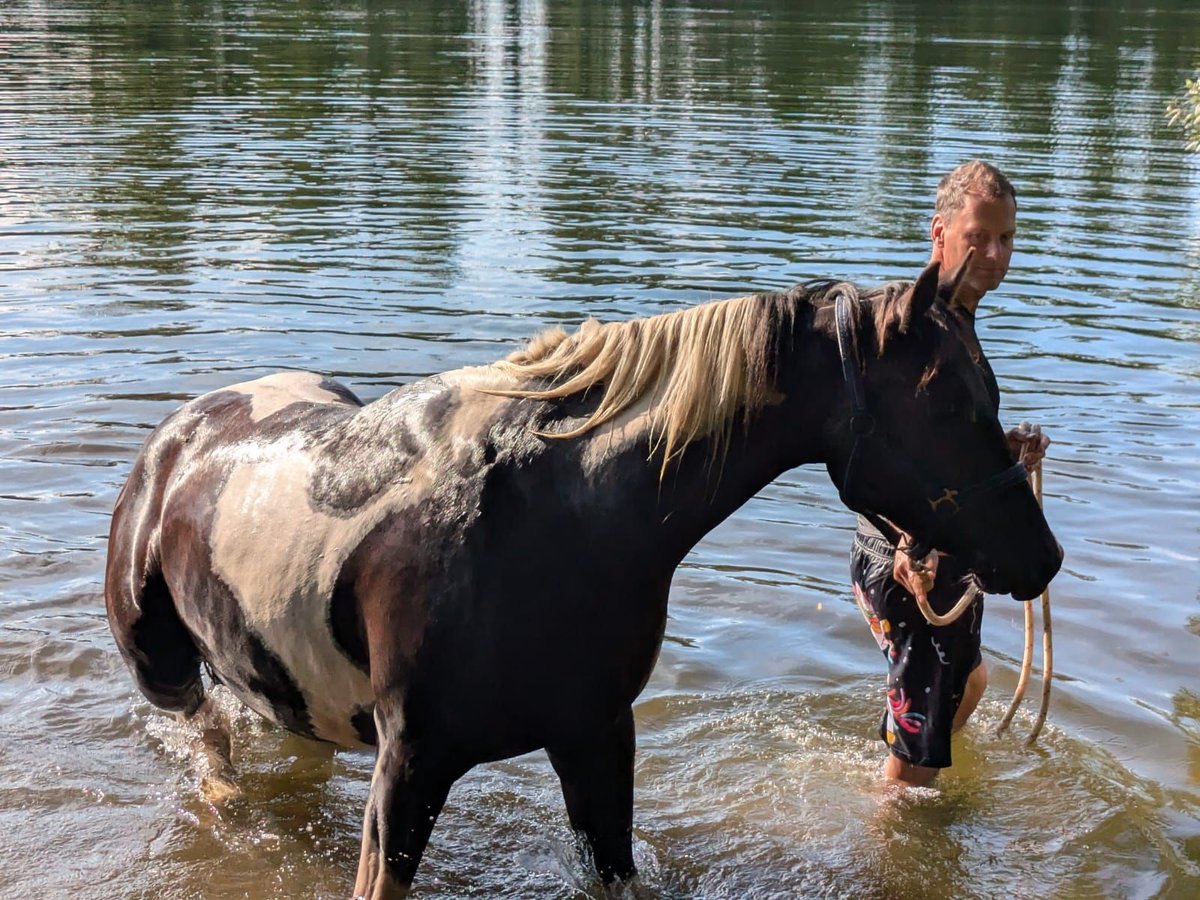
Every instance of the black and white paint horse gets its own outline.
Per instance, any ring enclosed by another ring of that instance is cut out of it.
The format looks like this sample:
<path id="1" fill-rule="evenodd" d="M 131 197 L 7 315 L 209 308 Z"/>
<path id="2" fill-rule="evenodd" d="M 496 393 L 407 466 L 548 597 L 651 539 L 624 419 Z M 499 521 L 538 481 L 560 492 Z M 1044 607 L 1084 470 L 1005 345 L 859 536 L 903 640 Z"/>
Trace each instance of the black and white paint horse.
<path id="1" fill-rule="evenodd" d="M 276 374 L 198 397 L 169 416 L 149 437 L 116 503 L 104 586 L 110 626 L 143 694 L 155 705 L 190 719 L 211 717 L 201 666 L 259 714 L 297 733 L 339 745 L 377 747 L 354 893 L 371 899 L 401 895 L 411 881 L 451 784 L 476 764 L 545 748 L 561 781 L 567 812 L 606 881 L 632 876 L 633 702 L 646 683 L 661 647 L 672 575 L 692 545 L 777 476 L 800 464 L 822 462 L 847 501 L 969 561 L 986 590 L 1026 600 L 1037 595 L 1059 569 L 1062 553 L 1024 479 L 1008 477 L 1013 461 L 989 396 L 983 358 L 968 318 L 948 303 L 933 265 L 911 286 L 887 286 L 867 293 L 826 282 L 717 302 L 649 318 L 545 333 L 503 362 L 431 376 L 364 405 L 347 388 L 312 373 Z M 988 502 L 960 515 L 949 498 L 991 484 Z"/>

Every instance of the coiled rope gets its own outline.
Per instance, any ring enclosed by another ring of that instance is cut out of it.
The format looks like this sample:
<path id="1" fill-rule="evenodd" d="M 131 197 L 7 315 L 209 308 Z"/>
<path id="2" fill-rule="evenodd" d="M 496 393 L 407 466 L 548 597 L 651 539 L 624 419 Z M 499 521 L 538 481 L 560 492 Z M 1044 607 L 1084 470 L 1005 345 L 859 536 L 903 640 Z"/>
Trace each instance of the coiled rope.
<path id="1" fill-rule="evenodd" d="M 1030 734 L 1024 745 L 1029 748 L 1035 743 L 1048 714 L 1053 670 L 1052 628 L 1049 590 L 1048 585 L 1041 595 L 1043 626 L 1043 652 L 1042 691 L 1040 707 Z M 1034 641 L 1034 615 L 1032 601 L 1024 604 L 1024 650 L 1019 678 L 1009 707 L 997 728 L 996 734 L 1000 735 L 1008 728 L 1023 699 L 1031 673 Z M 983 592 L 973 577 L 959 601 L 945 614 L 940 615 L 934 612 L 925 596 L 917 594 L 915 598 L 922 615 L 932 626 L 943 626 L 955 622 Z M 1042 506 L 1042 468 L 1040 460 L 1028 475 L 1040 509 Z M 1032 434 L 1041 435 L 1040 426 L 1022 422 L 1021 429 Z M 1023 463 L 1026 451 L 1022 449 L 1021 458 Z M 915 568 L 923 568 L 916 562 Z"/>
<path id="2" fill-rule="evenodd" d="M 1043 659 L 1041 700 L 1038 713 L 1030 733 L 1025 742 L 1025 747 L 1031 747 L 1037 740 L 1048 713 L 1053 673 L 1053 656 L 1052 625 L 1049 586 L 1042 591 L 1041 602 L 1043 625 Z M 1032 669 L 1034 618 L 1032 602 L 1025 604 L 1024 623 L 1024 649 L 1019 679 L 1009 708 L 997 727 L 996 734 L 1000 735 L 1008 728 L 1023 698 Z M 1039 506 L 1043 506 L 1043 475 L 1040 461 L 1030 474 L 1030 482 Z M 1040 435 L 1040 427 L 1022 423 L 1023 428 Z"/>

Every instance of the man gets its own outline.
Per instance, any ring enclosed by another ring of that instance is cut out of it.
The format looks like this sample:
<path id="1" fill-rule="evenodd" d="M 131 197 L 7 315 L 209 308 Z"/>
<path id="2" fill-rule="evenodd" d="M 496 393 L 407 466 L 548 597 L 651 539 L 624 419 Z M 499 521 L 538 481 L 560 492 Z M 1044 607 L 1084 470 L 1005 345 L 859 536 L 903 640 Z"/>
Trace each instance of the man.
<path id="1" fill-rule="evenodd" d="M 886 780 L 906 786 L 924 786 L 951 764 L 950 734 L 963 726 L 983 695 L 987 679 L 980 652 L 981 596 L 951 625 L 932 627 L 919 612 L 913 596 L 925 595 L 936 612 L 943 615 L 963 594 L 962 580 L 968 573 L 959 560 L 935 554 L 916 562 L 890 544 L 874 527 L 860 517 L 851 556 L 851 576 L 854 595 L 888 661 L 887 704 L 879 732 L 890 750 L 883 770 Z M 943 273 L 955 271 L 973 247 L 973 261 L 955 299 L 972 319 L 981 299 L 1001 284 L 1009 268 L 1016 228 L 1016 193 L 1010 182 L 997 168 L 979 159 L 955 167 L 939 184 L 930 233 L 932 244 L 931 261 L 939 261 Z M 1015 458 L 1022 458 L 1030 470 L 1041 459 L 1050 441 L 1044 436 L 1013 429 L 1008 434 Z"/>

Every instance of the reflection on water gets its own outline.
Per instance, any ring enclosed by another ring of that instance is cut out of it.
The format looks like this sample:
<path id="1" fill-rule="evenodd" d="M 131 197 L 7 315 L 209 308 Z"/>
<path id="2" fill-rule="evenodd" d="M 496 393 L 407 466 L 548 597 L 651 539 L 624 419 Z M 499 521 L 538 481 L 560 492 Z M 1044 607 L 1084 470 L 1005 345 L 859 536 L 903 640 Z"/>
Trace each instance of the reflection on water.
<path id="1" fill-rule="evenodd" d="M 416 376 L 498 357 L 542 325 L 655 314 L 697 301 L 826 275 L 872 282 L 913 274 L 924 261 L 928 207 L 939 175 L 967 156 L 986 155 L 1011 173 L 1021 198 L 1018 249 L 1006 288 L 986 304 L 980 330 L 1004 390 L 1006 420 L 1039 420 L 1054 439 L 1046 476 L 1046 510 L 1068 554 L 1055 587 L 1058 680 L 1050 726 L 1035 752 L 989 734 L 1013 685 L 1022 640 L 1018 605 L 992 600 L 983 634 L 994 687 L 937 792 L 896 803 L 876 792 L 881 664 L 845 588 L 849 519 L 821 471 L 789 472 L 694 551 L 677 577 L 663 658 L 640 704 L 636 855 L 651 896 L 1192 896 L 1200 892 L 1200 679 L 1196 669 L 1200 542 L 1196 342 L 1200 334 L 1200 196 L 1196 167 L 1163 112 L 1197 62 L 1200 10 L 1182 0 L 1127 11 L 1102 3 L 972 5 L 945 11 L 868 1 L 793 5 L 765 0 L 728 9 L 686 3 L 474 2 L 402 5 L 291 2 L 145 5 L 28 2 L 0 8 L 0 524 L 0 731 L 0 895 L 342 897 L 351 883 L 370 758 L 326 752 L 239 716 L 238 754 L 247 796 L 219 813 L 202 804 L 179 747 L 186 736 L 138 698 L 108 636 L 99 589 L 107 524 L 115 494 L 148 430 L 185 397 L 283 367 L 331 372 L 367 398 Z M 455 789 L 423 866 L 418 896 L 591 896 L 601 889 L 573 849 L 549 764 L 541 753 L 475 771 Z"/>

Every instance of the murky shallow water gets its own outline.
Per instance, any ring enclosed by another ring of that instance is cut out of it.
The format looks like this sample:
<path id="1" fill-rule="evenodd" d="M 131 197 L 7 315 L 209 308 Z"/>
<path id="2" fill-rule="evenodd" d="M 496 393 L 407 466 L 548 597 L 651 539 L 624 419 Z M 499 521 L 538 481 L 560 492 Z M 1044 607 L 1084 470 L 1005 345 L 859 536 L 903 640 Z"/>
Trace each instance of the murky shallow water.
<path id="1" fill-rule="evenodd" d="M 913 274 L 924 261 L 928 207 L 940 173 L 973 154 L 994 158 L 1018 183 L 1021 231 L 1010 281 L 988 304 L 980 330 L 1004 390 L 1006 421 L 1039 420 L 1055 440 L 1046 472 L 1046 511 L 1069 555 L 1054 588 L 1057 680 L 1050 726 L 1033 752 L 1014 739 L 990 736 L 1013 685 L 1022 640 L 1019 606 L 991 599 L 983 635 L 993 688 L 937 790 L 894 803 L 877 793 L 882 665 L 846 589 L 850 521 L 821 470 L 789 472 L 700 545 L 677 576 L 663 657 L 640 703 L 635 823 L 642 892 L 652 896 L 1194 896 L 1200 892 L 1200 484 L 1196 449 L 1200 435 L 1200 175 L 1161 113 L 1195 63 L 1200 13 L 1183 1 L 1129 14 L 1085 3 L 960 10 L 951 21 L 877 2 L 748 6 L 474 3 L 403 12 L 353 4 L 186 4 L 150 9 L 99 0 L 0 9 L 0 659 L 0 891 L 5 897 L 341 897 L 352 882 L 371 759 L 329 752 L 238 715 L 236 750 L 247 796 L 219 813 L 201 802 L 183 756 L 188 736 L 137 696 L 106 631 L 100 588 L 108 513 L 147 431 L 185 397 L 283 367 L 331 372 L 367 398 L 420 375 L 497 358 L 546 323 L 651 315 L 701 300 L 828 275 L 872 282 Z M 598 897 L 602 890 L 574 852 L 550 764 L 540 754 L 477 769 L 454 789 L 422 867 L 417 896 Z"/>

